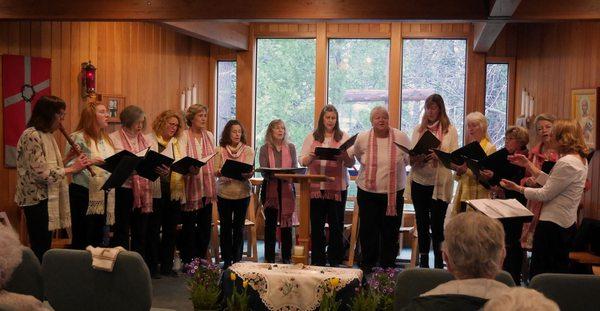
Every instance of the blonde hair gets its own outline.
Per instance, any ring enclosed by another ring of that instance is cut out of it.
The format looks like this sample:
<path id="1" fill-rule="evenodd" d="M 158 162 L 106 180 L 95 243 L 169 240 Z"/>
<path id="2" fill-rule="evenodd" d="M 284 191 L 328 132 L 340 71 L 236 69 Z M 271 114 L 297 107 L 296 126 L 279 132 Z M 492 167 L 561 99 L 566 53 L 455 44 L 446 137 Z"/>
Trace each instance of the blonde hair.
<path id="1" fill-rule="evenodd" d="M 529 142 L 529 135 L 528 130 L 522 127 L 518 126 L 509 126 L 505 133 L 505 137 L 508 138 L 512 138 L 517 140 L 522 147 L 526 146 Z"/>
<path id="2" fill-rule="evenodd" d="M 477 112 L 473 112 L 469 113 L 466 117 L 466 121 L 468 125 L 469 122 L 476 122 L 480 124 L 484 133 L 484 137 L 489 141 L 491 141 L 491 140 L 488 133 L 488 121 L 486 117 L 480 112 L 476 111 Z"/>
<path id="3" fill-rule="evenodd" d="M 534 120 L 534 124 L 536 131 L 537 129 L 538 122 L 543 121 L 547 121 L 551 123 L 554 123 L 556 120 L 557 119 L 554 115 L 546 113 L 542 113 L 537 116 L 536 117 Z"/>
<path id="4" fill-rule="evenodd" d="M 501 294 L 490 299 L 483 307 L 483 311 L 517 311 L 521 310 L 536 311 L 559 311 L 560 309 L 558 305 L 553 301 L 544 296 L 543 294 L 533 289 L 521 287 L 512 287 Z"/>
<path id="5" fill-rule="evenodd" d="M 499 221 L 488 217 L 478 212 L 464 212 L 453 217 L 448 223 L 444 231 L 445 240 L 442 247 L 447 256 L 448 264 L 453 270 L 452 272 L 457 279 L 478 278 L 494 278 L 501 269 L 505 253 L 505 245 L 504 241 L 505 235 L 503 228 Z"/>
<path id="6" fill-rule="evenodd" d="M 208 115 L 208 107 L 204 105 L 198 104 L 194 104 L 189 107 L 185 113 L 185 120 L 188 127 L 192 127 L 192 122 L 196 115 L 198 113 L 201 111 L 205 111 Z"/>
<path id="7" fill-rule="evenodd" d="M 431 105 L 437 105 L 439 112 L 438 120 L 442 130 L 442 133 L 447 133 L 450 126 L 451 122 L 447 114 L 444 101 L 441 95 L 437 94 L 432 94 L 426 98 L 424 107 L 426 108 Z M 421 123 L 419 127 L 419 132 L 422 133 L 427 129 L 427 117 L 425 112 L 422 117 Z"/>
<path id="8" fill-rule="evenodd" d="M 274 140 L 273 137 L 273 132 L 275 128 L 277 125 L 281 125 L 284 127 L 285 131 L 282 144 L 287 145 L 288 143 L 288 134 L 287 129 L 283 120 L 279 119 L 275 119 L 270 122 L 268 126 L 267 130 L 265 134 L 265 143 L 272 145 L 270 146 L 275 146 Z"/>
<path id="9" fill-rule="evenodd" d="M 585 158 L 588 152 L 588 148 L 585 142 L 582 129 L 578 121 L 562 119 L 555 122 L 553 126 L 553 134 L 557 145 L 556 149 L 561 154 L 577 153 L 583 158 Z"/>

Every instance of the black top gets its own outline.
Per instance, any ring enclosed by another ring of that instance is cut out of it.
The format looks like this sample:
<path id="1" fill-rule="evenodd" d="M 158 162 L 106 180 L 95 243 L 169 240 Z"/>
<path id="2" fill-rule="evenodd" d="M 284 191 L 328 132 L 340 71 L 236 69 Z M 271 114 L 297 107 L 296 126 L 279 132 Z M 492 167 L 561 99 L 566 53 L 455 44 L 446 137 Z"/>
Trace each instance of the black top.
<path id="1" fill-rule="evenodd" d="M 474 310 L 472 311 L 480 310 L 488 300 L 482 298 L 464 295 L 452 294 L 447 294 L 445 295 L 435 295 L 418 297 L 412 300 L 407 306 L 402 309 L 404 311 L 419 311 L 423 310 L 440 311 L 467 311 Z"/>

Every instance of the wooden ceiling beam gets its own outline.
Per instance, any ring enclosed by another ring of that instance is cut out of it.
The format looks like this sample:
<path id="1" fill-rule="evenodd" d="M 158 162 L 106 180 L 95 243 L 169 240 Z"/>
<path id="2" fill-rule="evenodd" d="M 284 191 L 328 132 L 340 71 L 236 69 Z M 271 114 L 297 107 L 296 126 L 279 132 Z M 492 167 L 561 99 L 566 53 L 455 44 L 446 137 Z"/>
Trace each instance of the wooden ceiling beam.
<path id="1" fill-rule="evenodd" d="M 192 37 L 196 38 L 224 47 L 236 50 L 248 50 L 248 43 L 249 25 L 246 23 L 224 22 L 214 21 L 189 21 L 187 22 L 164 22 L 163 24 L 176 31 Z"/>
<path id="2" fill-rule="evenodd" d="M 478 22 L 474 23 L 474 44 L 473 48 L 475 52 L 479 52 L 484 53 L 488 52 L 502 30 L 521 2 L 521 0 L 495 0 L 490 9 L 489 20 L 485 22 Z"/>
<path id="3" fill-rule="evenodd" d="M 485 20 L 488 13 L 485 1 L 479 0 L 412 0 L 373 0 L 366 2 L 362 0 L 317 0 L 309 1 L 287 0 L 231 0 L 227 1 L 217 0 L 105 0 L 101 1 L 81 0 L 0 0 L 0 19 L 59 20 L 158 20 L 162 21 L 179 20 L 220 19 L 266 20 L 295 19 L 330 20 L 451 20 L 474 21 Z"/>
<path id="4" fill-rule="evenodd" d="M 600 20 L 600 1 L 596 0 L 579 0 L 575 1 L 553 0 L 527 0 L 522 2 L 514 13 L 512 19 L 523 22 L 563 21 L 570 20 Z"/>

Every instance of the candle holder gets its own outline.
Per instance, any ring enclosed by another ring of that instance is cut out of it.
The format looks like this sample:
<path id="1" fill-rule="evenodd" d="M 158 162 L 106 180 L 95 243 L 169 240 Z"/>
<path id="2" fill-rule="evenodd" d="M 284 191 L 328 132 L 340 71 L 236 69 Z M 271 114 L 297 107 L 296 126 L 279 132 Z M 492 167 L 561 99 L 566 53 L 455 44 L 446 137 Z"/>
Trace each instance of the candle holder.
<path id="1" fill-rule="evenodd" d="M 303 255 L 292 255 L 292 262 L 295 264 L 303 263 L 305 258 Z"/>
<path id="2" fill-rule="evenodd" d="M 515 123 L 518 126 L 525 127 L 523 128 L 531 129 L 536 116 L 534 115 L 527 116 L 523 115 L 518 116 Z"/>

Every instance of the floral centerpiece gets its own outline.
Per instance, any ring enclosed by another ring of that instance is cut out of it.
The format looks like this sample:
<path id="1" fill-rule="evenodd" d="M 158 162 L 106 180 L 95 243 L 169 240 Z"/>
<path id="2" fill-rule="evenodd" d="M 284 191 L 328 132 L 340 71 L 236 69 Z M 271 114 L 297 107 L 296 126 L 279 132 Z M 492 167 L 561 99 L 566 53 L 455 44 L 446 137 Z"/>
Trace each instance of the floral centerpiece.
<path id="1" fill-rule="evenodd" d="M 369 291 L 374 295 L 379 296 L 379 307 L 376 309 L 385 311 L 389 310 L 393 310 L 393 305 L 394 299 L 393 295 L 396 285 L 396 276 L 399 271 L 398 269 L 390 268 L 385 269 L 379 268 L 374 268 L 372 274 L 367 277 L 367 286 Z"/>
<path id="2" fill-rule="evenodd" d="M 190 292 L 190 298 L 194 306 L 194 310 L 218 310 L 220 307 L 220 301 L 221 289 L 219 284 L 223 270 L 217 265 L 211 263 L 203 259 L 196 258 L 189 264 L 185 265 L 185 269 L 188 280 L 188 285 Z"/>

